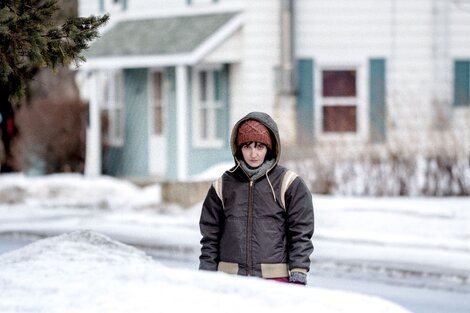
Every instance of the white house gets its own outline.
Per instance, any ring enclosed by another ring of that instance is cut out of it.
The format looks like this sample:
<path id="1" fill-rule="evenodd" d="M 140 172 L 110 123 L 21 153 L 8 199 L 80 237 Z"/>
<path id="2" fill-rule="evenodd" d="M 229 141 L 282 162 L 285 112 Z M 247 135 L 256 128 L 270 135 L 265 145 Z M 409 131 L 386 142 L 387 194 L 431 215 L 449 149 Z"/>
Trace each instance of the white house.
<path id="1" fill-rule="evenodd" d="M 231 125 L 249 111 L 266 111 L 278 121 L 284 146 L 301 144 L 304 152 L 314 148 L 327 155 L 351 156 L 365 150 L 380 153 L 384 151 L 411 155 L 447 153 L 468 156 L 470 152 L 470 12 L 470 3 L 460 0 L 255 0 L 79 0 L 80 15 L 111 13 L 111 21 L 86 53 L 87 61 L 80 66 L 80 78 L 83 94 L 90 102 L 90 122 L 87 152 L 87 173 L 105 173 L 118 176 L 159 177 L 166 179 L 186 180 L 214 165 L 232 159 L 228 142 Z M 106 150 L 100 145 L 102 134 L 105 139 Z"/>

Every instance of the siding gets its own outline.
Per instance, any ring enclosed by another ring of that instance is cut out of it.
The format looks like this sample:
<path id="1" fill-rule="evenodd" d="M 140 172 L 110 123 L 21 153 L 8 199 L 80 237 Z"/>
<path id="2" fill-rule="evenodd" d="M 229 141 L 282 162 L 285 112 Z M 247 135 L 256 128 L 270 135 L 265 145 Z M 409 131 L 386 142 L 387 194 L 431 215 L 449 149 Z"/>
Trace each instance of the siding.
<path id="1" fill-rule="evenodd" d="M 174 67 L 167 68 L 166 73 L 168 85 L 167 111 L 168 109 L 167 117 L 168 121 L 167 138 L 167 145 L 168 143 L 167 152 L 168 150 L 167 157 L 168 162 L 167 177 L 171 179 L 176 179 L 178 174 L 177 167 L 177 131 L 178 129 L 176 123 L 177 118 L 176 105 L 176 72 Z"/>
<path id="2" fill-rule="evenodd" d="M 311 59 L 302 59 L 297 61 L 298 81 L 298 89 L 297 108 L 299 127 L 299 138 L 302 142 L 307 141 L 313 141 L 314 131 L 314 93 L 313 95 L 314 87 L 314 61 Z"/>
<path id="3" fill-rule="evenodd" d="M 268 114 L 272 114 L 275 98 L 274 85 L 275 81 L 274 76 L 274 67 L 279 64 L 279 1 L 265 0 L 260 0 L 254 1 L 244 0 L 244 17 L 245 23 L 243 28 L 242 55 L 238 80 L 240 93 L 234 99 L 231 111 L 231 123 L 232 125 L 240 118 L 247 113 L 254 110 L 266 111 Z"/>
<path id="4" fill-rule="evenodd" d="M 110 149 L 105 156 L 105 161 L 103 166 L 107 174 L 115 176 L 138 177 L 144 177 L 148 175 L 148 98 L 147 83 L 148 75 L 146 69 L 124 70 L 125 92 L 125 141 L 123 147 Z"/>
<path id="5" fill-rule="evenodd" d="M 470 46 L 469 42 L 470 34 L 470 5 L 460 1 L 454 1 L 449 6 L 449 15 L 448 19 L 449 23 L 448 27 L 449 49 L 449 53 L 451 57 L 456 58 L 470 58 Z"/>
<path id="6" fill-rule="evenodd" d="M 470 113 L 467 107 L 451 108 L 454 96 L 454 60 L 470 60 L 470 5 L 463 2 L 432 0 L 335 0 L 296 0 L 296 48 L 296 59 L 315 60 L 312 75 L 312 86 L 318 77 L 314 72 L 324 66 L 347 66 L 357 68 L 361 106 L 358 113 L 359 121 L 359 131 L 356 136 L 342 136 L 340 143 L 348 142 L 355 146 L 359 143 L 366 144 L 374 121 L 374 112 L 369 110 L 369 93 L 377 92 L 369 88 L 369 81 L 375 79 L 373 70 L 369 70 L 369 59 L 386 59 L 386 85 L 387 121 L 380 127 L 387 136 L 388 148 L 411 151 L 432 149 L 437 141 L 429 140 L 430 133 L 435 132 L 439 114 L 443 114 L 451 131 L 458 131 L 457 138 L 470 138 Z M 242 7 L 245 24 L 240 31 L 240 40 L 235 45 L 241 52 L 241 60 L 231 66 L 230 76 L 231 80 L 230 110 L 227 124 L 231 125 L 242 116 L 251 110 L 261 110 L 271 114 L 275 113 L 276 104 L 275 77 L 274 69 L 279 63 L 279 17 L 280 1 L 266 0 L 219 0 L 217 4 L 200 5 L 194 0 L 194 9 L 229 6 L 238 6 Z M 128 13 L 159 13 L 188 8 L 186 0 L 128 0 Z M 302 106 L 306 96 L 304 88 L 298 103 L 301 126 L 308 131 L 319 125 L 305 118 L 306 108 Z M 99 1 L 80 0 L 80 15 L 99 14 Z M 319 98 L 318 91 L 312 87 L 312 104 Z M 317 134 L 329 143 L 337 139 Z M 438 141 L 447 142 L 447 137 L 443 137 Z M 169 155 L 169 160 L 176 159 L 174 155 Z M 175 120 L 171 119 L 169 125 L 174 125 Z M 372 100 L 370 108 L 376 108 Z"/>
<path id="7" fill-rule="evenodd" d="M 100 6 L 101 0 L 79 0 L 78 8 L 78 12 L 79 16 L 84 16 L 95 15 L 100 13 Z"/>
<path id="8" fill-rule="evenodd" d="M 370 131 L 370 141 L 376 143 L 385 141 L 386 131 L 385 125 L 386 117 L 386 64 L 384 59 L 373 59 L 369 61 L 369 103 L 370 107 L 369 109 Z"/>
<path id="9" fill-rule="evenodd" d="M 125 76 L 126 86 L 125 90 L 126 108 L 126 134 L 124 156 L 126 163 L 125 169 L 126 176 L 148 176 L 148 144 L 149 140 L 148 123 L 149 109 L 148 102 L 148 77 L 147 69 L 136 69 L 134 70 L 125 70 Z"/>
<path id="10" fill-rule="evenodd" d="M 316 54 L 323 60 L 330 56 L 333 60 L 342 59 L 349 60 L 365 54 L 382 54 L 388 50 L 390 30 L 389 24 L 390 18 L 390 6 L 389 1 L 378 1 L 370 0 L 352 1 L 342 0 L 330 1 L 324 0 L 320 1 L 300 0 L 295 2 L 296 6 L 297 21 L 296 25 L 297 37 L 296 48 L 299 58 Z"/>
<path id="11" fill-rule="evenodd" d="M 298 17 L 296 26 L 298 38 L 296 48 L 298 58 L 314 58 L 316 67 L 329 66 L 352 66 L 357 68 L 359 77 L 359 100 L 362 106 L 358 108 L 359 130 L 355 137 L 348 136 L 348 141 L 354 145 L 358 143 L 366 143 L 369 136 L 369 129 L 377 125 L 371 125 L 370 116 L 375 112 L 370 112 L 368 107 L 369 81 L 369 59 L 380 57 L 387 59 L 387 85 L 388 121 L 385 125 L 390 132 L 390 139 L 398 144 L 405 143 L 427 142 L 420 137 L 432 124 L 433 111 L 431 106 L 432 84 L 432 28 L 433 24 L 432 1 L 428 0 L 409 1 L 405 0 L 392 0 L 386 1 L 364 0 L 351 1 L 345 0 L 329 1 L 325 0 L 319 1 L 300 0 L 295 3 Z M 325 134 L 323 139 L 330 140 L 342 139 L 347 136 L 329 136 Z M 316 97 L 320 96 L 317 92 Z"/>
<path id="12" fill-rule="evenodd" d="M 212 0 L 194 0 L 190 1 L 186 0 L 124 0 L 124 5 L 128 13 L 135 14 L 143 14 L 154 13 L 159 14 L 163 13 L 165 14 L 173 10 L 180 10 L 191 8 L 202 9 L 216 7 L 221 5 L 234 7 L 235 6 L 241 6 L 244 0 L 220 0 L 216 1 Z M 100 9 L 101 5 L 107 0 L 79 0 L 79 9 L 82 16 L 101 13 Z M 191 6 L 187 4 L 191 2 Z"/>
<path id="13" fill-rule="evenodd" d="M 218 117 L 217 134 L 220 135 L 224 142 L 223 148 L 194 148 L 191 144 L 191 149 L 189 149 L 189 164 L 188 169 L 189 175 L 196 175 L 221 162 L 227 162 L 233 159 L 232 156 L 229 141 L 231 126 L 229 123 L 230 98 L 229 91 L 229 68 L 226 64 L 220 72 L 219 79 L 215 81 L 215 84 L 219 86 L 220 98 L 223 102 L 223 107 L 220 111 Z M 194 112 L 191 108 L 189 111 Z"/>

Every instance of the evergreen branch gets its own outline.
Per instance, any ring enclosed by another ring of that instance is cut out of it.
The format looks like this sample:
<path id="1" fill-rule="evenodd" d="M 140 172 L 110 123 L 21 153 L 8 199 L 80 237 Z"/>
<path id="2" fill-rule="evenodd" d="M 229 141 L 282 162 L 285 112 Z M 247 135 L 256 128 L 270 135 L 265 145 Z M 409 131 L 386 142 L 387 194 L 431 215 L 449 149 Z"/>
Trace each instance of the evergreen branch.
<path id="1" fill-rule="evenodd" d="M 88 48 L 88 44 L 98 36 L 98 28 L 108 21 L 109 15 L 97 16 L 68 18 L 61 26 L 54 26 L 52 16 L 59 8 L 56 0 L 30 0 L 26 2 L 21 0 L 10 0 L 0 2 L 0 90 L 9 93 L 8 100 L 18 103 L 24 95 L 27 83 L 38 69 L 46 66 L 54 68 L 60 65 L 64 66 L 83 59 L 82 51 Z"/>

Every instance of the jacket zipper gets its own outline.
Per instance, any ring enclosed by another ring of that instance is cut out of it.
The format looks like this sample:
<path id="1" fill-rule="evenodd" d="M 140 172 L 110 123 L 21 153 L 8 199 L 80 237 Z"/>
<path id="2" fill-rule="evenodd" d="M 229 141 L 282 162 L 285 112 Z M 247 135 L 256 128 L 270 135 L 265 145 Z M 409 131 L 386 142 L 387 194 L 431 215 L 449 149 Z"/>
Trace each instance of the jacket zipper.
<path id="1" fill-rule="evenodd" d="M 247 276 L 251 276 L 252 267 L 251 252 L 252 246 L 251 239 L 252 235 L 253 211 L 253 182 L 254 181 L 250 180 L 249 187 L 249 193 L 248 212 L 247 223 L 246 244 L 246 260 L 247 272 Z"/>

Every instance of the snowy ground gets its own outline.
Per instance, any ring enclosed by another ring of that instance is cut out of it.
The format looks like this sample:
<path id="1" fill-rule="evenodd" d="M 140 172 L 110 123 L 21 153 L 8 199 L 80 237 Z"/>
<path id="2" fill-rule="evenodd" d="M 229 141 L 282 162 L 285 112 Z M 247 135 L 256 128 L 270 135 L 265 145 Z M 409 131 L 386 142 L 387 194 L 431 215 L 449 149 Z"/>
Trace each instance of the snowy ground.
<path id="1" fill-rule="evenodd" d="M 470 198 L 433 199 L 429 198 L 350 198 L 313 195 L 315 209 L 316 227 L 314 238 L 315 251 L 312 257 L 313 268 L 332 275 L 367 276 L 379 280 L 431 288 L 441 288 L 470 293 Z M 108 236 L 115 240 L 171 256 L 185 258 L 197 258 L 200 237 L 198 223 L 200 204 L 188 209 L 161 203 L 160 189 L 158 185 L 140 189 L 129 183 L 105 177 L 86 179 L 79 175 L 56 175 L 39 178 L 29 178 L 19 175 L 2 175 L 0 179 L 0 235 L 25 234 L 47 237 L 84 229 Z M 11 261 L 11 254 L 0 257 L 0 298 L 6 297 L 4 290 L 13 288 L 7 299 L 35 298 L 35 289 L 27 287 L 31 282 L 25 281 L 23 287 L 11 284 L 15 281 L 12 277 L 17 269 L 41 267 L 33 271 L 39 273 L 50 261 L 53 268 L 61 268 L 81 258 L 81 253 L 54 250 L 59 263 L 53 264 L 54 257 L 40 260 L 27 253 L 32 249 L 29 245 L 22 253 L 30 256 Z M 342 308 L 336 307 L 329 310 L 321 305 L 328 306 L 328 291 L 315 289 L 310 297 L 327 299 L 316 307 L 320 312 L 341 312 Z M 131 283 L 139 285 L 145 295 L 153 286 L 130 268 L 123 275 L 132 276 Z M 103 256 L 84 251 L 83 257 L 92 262 L 91 267 L 103 268 L 106 262 L 113 263 L 112 256 L 101 263 L 93 264 Z M 168 271 L 157 264 L 142 262 L 141 266 L 156 276 Z M 215 281 L 216 286 L 208 291 L 206 285 L 186 286 L 203 293 L 220 289 Z M 190 271 L 183 273 L 195 281 L 208 279 Z M 400 312 L 394 309 L 374 309 L 369 312 Z M 112 291 L 107 297 L 114 298 L 126 288 Z M 1 307 L 5 299 L 0 299 L 0 312 L 8 312 L 9 306 Z M 272 302 L 268 297 L 260 300 L 265 306 Z M 9 310 L 13 312 L 31 312 L 25 305 L 24 310 Z M 355 302 L 363 304 L 371 299 L 361 298 Z M 60 269 L 43 275 L 59 275 Z M 96 311 L 110 311 L 111 301 L 108 306 Z M 44 243 L 52 250 L 53 243 L 61 240 Z M 137 258 L 133 251 L 125 257 Z M 85 302 L 95 297 L 85 294 Z M 216 276 L 215 280 L 224 280 L 230 278 Z M 273 308 L 282 307 L 275 300 Z M 75 282 L 77 290 L 84 287 Z M 234 284 L 246 284 L 242 279 Z M 114 286 L 118 281 L 112 281 L 108 284 Z M 95 252 L 100 249 L 87 247 Z M 169 281 L 163 280 L 161 284 L 166 285 Z M 177 271 L 174 276 L 184 275 Z M 309 309 L 315 307 L 308 302 Z M 235 290 L 242 288 L 236 285 Z"/>
<path id="2" fill-rule="evenodd" d="M 112 240 L 100 234 L 86 231 L 79 231 L 47 239 L 41 240 L 21 249 L 0 256 L 0 312 L 88 312 L 157 312 L 165 310 L 172 312 L 298 312 L 312 310 L 316 312 L 333 313 L 339 312 L 386 313 L 407 313 L 408 311 L 392 303 L 377 298 L 351 293 L 304 287 L 230 275 L 168 268 L 151 259 L 141 251 Z"/>

